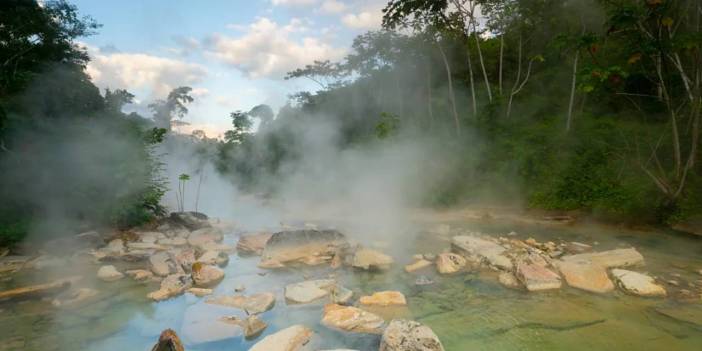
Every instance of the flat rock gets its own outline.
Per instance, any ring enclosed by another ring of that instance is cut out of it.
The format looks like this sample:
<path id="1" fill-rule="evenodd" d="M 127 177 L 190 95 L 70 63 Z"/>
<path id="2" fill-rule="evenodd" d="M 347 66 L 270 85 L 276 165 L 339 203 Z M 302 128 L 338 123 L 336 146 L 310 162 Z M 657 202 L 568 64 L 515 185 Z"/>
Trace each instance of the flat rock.
<path id="1" fill-rule="evenodd" d="M 310 303 L 328 296 L 336 283 L 334 280 L 325 279 L 323 280 L 311 280 L 298 283 L 290 284 L 285 287 L 285 297 L 287 302 L 290 303 L 299 304 Z"/>
<path id="2" fill-rule="evenodd" d="M 411 273 L 428 267 L 432 266 L 433 262 L 426 260 L 422 258 L 418 260 L 411 264 L 405 266 L 404 269 L 406 272 Z"/>
<path id="3" fill-rule="evenodd" d="M 164 277 L 178 272 L 178 267 L 177 263 L 173 260 L 168 252 L 161 251 L 156 253 L 149 257 L 149 261 L 150 267 L 153 273 L 158 276 Z"/>
<path id="4" fill-rule="evenodd" d="M 516 275 L 517 279 L 530 291 L 540 291 L 544 290 L 557 289 L 561 287 L 561 280 L 560 276 L 547 268 L 539 264 L 527 262 L 521 262 L 517 264 Z"/>
<path id="5" fill-rule="evenodd" d="M 223 238 L 223 234 L 217 229 L 213 228 L 203 228 L 192 232 L 188 237 L 187 241 L 190 246 L 201 249 L 202 250 L 206 250 L 214 244 L 221 242 Z"/>
<path id="6" fill-rule="evenodd" d="M 247 340 L 253 339 L 257 337 L 266 329 L 267 325 L 262 319 L 256 315 L 251 315 L 243 319 L 235 316 L 229 317 L 224 317 L 219 320 L 224 322 L 240 326 L 244 331 L 244 335 Z"/>
<path id="7" fill-rule="evenodd" d="M 330 328 L 347 332 L 378 334 L 382 334 L 385 323 L 383 319 L 379 316 L 355 307 L 338 305 L 339 304 L 327 304 L 325 306 L 321 323 Z"/>
<path id="8" fill-rule="evenodd" d="M 216 266 L 203 264 L 197 261 L 193 266 L 191 277 L 192 275 L 193 284 L 197 287 L 209 287 L 215 285 L 221 281 L 224 277 L 224 271 L 220 268 Z"/>
<path id="9" fill-rule="evenodd" d="M 177 296 L 183 293 L 184 291 L 192 286 L 192 280 L 189 275 L 181 274 L 173 274 L 166 277 L 161 281 L 159 290 L 150 293 L 146 296 L 152 300 L 159 301 L 164 300 L 173 297 Z"/>
<path id="10" fill-rule="evenodd" d="M 381 291 L 368 296 L 362 296 L 359 300 L 360 305 L 378 306 L 403 306 L 407 304 L 405 296 L 401 292 L 397 291 Z"/>
<path id="11" fill-rule="evenodd" d="M 261 255 L 265 247 L 267 242 L 273 234 L 265 232 L 263 233 L 259 233 L 246 235 L 242 235 L 238 241 L 236 248 L 237 252 L 243 255 Z"/>
<path id="12" fill-rule="evenodd" d="M 647 275 L 632 271 L 621 269 L 613 269 L 611 272 L 617 283 L 622 289 L 631 294 L 640 296 L 651 297 L 661 297 L 666 296 L 666 291 L 662 286 L 655 283 L 655 279 Z"/>
<path id="13" fill-rule="evenodd" d="M 205 264 L 212 265 L 217 265 L 221 267 L 226 266 L 229 261 L 229 257 L 226 253 L 219 251 L 215 251 L 211 250 L 204 252 L 198 259 L 197 257 L 197 262 L 201 262 Z"/>
<path id="14" fill-rule="evenodd" d="M 311 341 L 313 334 L 312 330 L 302 325 L 294 325 L 267 336 L 253 346 L 249 351 L 299 351 L 304 350 L 305 346 Z"/>
<path id="15" fill-rule="evenodd" d="M 106 265 L 99 268 L 97 275 L 98 279 L 108 282 L 110 282 L 122 279 L 125 275 L 120 272 L 112 265 Z"/>
<path id="16" fill-rule="evenodd" d="M 229 296 L 219 296 L 208 299 L 205 303 L 221 305 L 242 309 L 249 314 L 260 314 L 273 308 L 275 304 L 275 294 L 267 292 L 265 293 L 260 293 L 248 296 L 243 295 Z"/>
<path id="17" fill-rule="evenodd" d="M 594 264 L 588 261 L 554 261 L 554 263 L 561 273 L 569 286 L 583 290 L 596 293 L 606 293 L 614 290 L 614 285 L 608 276 L 606 268 L 597 264 Z"/>
<path id="18" fill-rule="evenodd" d="M 337 285 L 333 286 L 330 293 L 330 299 L 332 303 L 344 305 L 348 304 L 351 300 L 353 296 L 353 291 L 342 286 L 337 284 Z"/>
<path id="19" fill-rule="evenodd" d="M 394 259 L 390 256 L 376 250 L 367 248 L 358 249 L 354 254 L 351 265 L 356 268 L 367 270 L 384 270 L 389 269 L 392 264 L 394 263 Z"/>
<path id="20" fill-rule="evenodd" d="M 190 288 L 186 291 L 196 296 L 201 297 L 207 296 L 212 294 L 213 292 L 213 290 L 212 289 L 204 288 Z"/>
<path id="21" fill-rule="evenodd" d="M 154 274 L 150 271 L 141 269 L 137 269 L 135 270 L 131 270 L 125 271 L 125 274 L 135 280 L 140 281 L 144 281 L 152 278 Z"/>
<path id="22" fill-rule="evenodd" d="M 275 233 L 268 239 L 262 252 L 259 267 L 264 268 L 280 268 L 290 265 L 307 265 L 311 266 L 329 263 L 338 254 L 346 250 L 349 245 L 344 235 L 337 231 L 333 230 L 300 230 L 286 231 Z"/>
<path id="23" fill-rule="evenodd" d="M 519 281 L 514 275 L 513 273 L 509 272 L 502 272 L 498 275 L 498 279 L 499 283 L 508 288 L 514 289 L 518 289 L 522 287 L 521 283 Z"/>
<path id="24" fill-rule="evenodd" d="M 578 254 L 587 252 L 592 250 L 592 246 L 590 245 L 578 242 L 567 242 L 565 246 L 565 250 L 570 253 L 574 254 Z"/>
<path id="25" fill-rule="evenodd" d="M 627 248 L 625 249 L 617 249 L 605 251 L 572 255 L 560 257 L 562 261 L 588 261 L 606 268 L 625 267 L 643 265 L 644 263 L 644 258 L 635 248 Z"/>
<path id="26" fill-rule="evenodd" d="M 184 246 L 188 244 L 188 242 L 186 238 L 180 237 L 174 237 L 172 238 L 167 238 L 159 239 L 157 242 L 158 245 L 165 246 Z"/>
<path id="27" fill-rule="evenodd" d="M 467 263 L 466 259 L 460 255 L 453 253 L 440 253 L 436 258 L 435 264 L 436 262 L 437 271 L 441 274 L 451 274 L 456 273 L 462 271 L 466 267 Z"/>
<path id="28" fill-rule="evenodd" d="M 445 351 L 437 335 L 427 326 L 415 321 L 400 319 L 393 319 L 383 333 L 381 339 L 379 351 Z"/>
<path id="29" fill-rule="evenodd" d="M 473 235 L 454 236 L 451 242 L 453 251 L 464 256 L 477 256 L 484 260 L 489 264 L 495 267 L 505 270 L 513 270 L 513 262 L 504 254 L 507 250 L 496 242 Z"/>

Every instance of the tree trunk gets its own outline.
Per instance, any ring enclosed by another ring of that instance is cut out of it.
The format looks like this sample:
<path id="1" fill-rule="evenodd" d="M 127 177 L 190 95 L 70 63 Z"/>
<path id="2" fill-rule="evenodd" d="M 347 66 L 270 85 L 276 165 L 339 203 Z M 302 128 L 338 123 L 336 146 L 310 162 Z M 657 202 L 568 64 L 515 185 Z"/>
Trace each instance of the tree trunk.
<path id="1" fill-rule="evenodd" d="M 477 103 L 475 90 L 475 86 L 473 74 L 472 63 L 469 47 L 467 47 L 467 61 L 469 73 L 470 91 L 471 89 L 472 106 L 473 118 L 477 118 Z"/>
<path id="2" fill-rule="evenodd" d="M 489 101 L 492 102 L 492 94 L 491 89 L 484 62 L 479 38 L 477 34 L 475 23 L 473 20 L 473 32 L 476 43 L 477 50 L 479 58 L 479 61 L 483 75 L 486 86 L 486 90 L 487 90 Z"/>
<path id="3" fill-rule="evenodd" d="M 500 44 L 499 63 L 499 67 L 498 86 L 499 94 L 502 95 L 503 93 L 503 67 L 504 47 L 504 33 L 500 35 Z"/>
<path id="4" fill-rule="evenodd" d="M 508 102 L 506 114 L 506 118 L 510 118 L 512 104 L 514 95 L 514 91 L 515 91 L 520 81 L 521 77 L 521 73 L 522 47 L 523 47 L 522 42 L 522 38 L 521 33 L 519 37 L 518 52 L 518 69 L 516 78 L 512 89 L 510 95 Z"/>
<path id="5" fill-rule="evenodd" d="M 578 63 L 580 52 L 578 49 L 575 54 L 574 62 L 573 66 L 572 79 L 571 87 L 570 98 L 567 117 L 566 124 L 566 132 L 570 131 L 572 123 L 573 109 L 576 89 L 577 71 Z"/>
<path id="6" fill-rule="evenodd" d="M 446 69 L 448 85 L 449 94 L 449 98 L 452 106 L 452 111 L 454 119 L 456 131 L 456 135 L 460 135 L 460 123 L 456 107 L 455 97 L 452 80 L 452 76 L 450 66 L 446 55 L 440 43 L 437 43 L 440 52 Z"/>

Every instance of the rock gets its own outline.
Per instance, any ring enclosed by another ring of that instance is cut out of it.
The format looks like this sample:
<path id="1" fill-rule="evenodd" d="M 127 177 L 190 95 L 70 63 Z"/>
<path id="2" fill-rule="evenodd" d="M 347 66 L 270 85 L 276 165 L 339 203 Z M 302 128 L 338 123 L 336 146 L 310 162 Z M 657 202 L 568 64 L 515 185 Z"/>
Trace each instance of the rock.
<path id="1" fill-rule="evenodd" d="M 384 270 L 389 269 L 392 264 L 394 263 L 394 259 L 390 256 L 384 254 L 376 250 L 365 248 L 356 251 L 353 257 L 351 265 L 356 268 L 367 270 Z"/>
<path id="2" fill-rule="evenodd" d="M 194 295 L 199 297 L 203 297 L 209 295 L 210 295 L 214 292 L 213 291 L 212 289 L 202 288 L 190 288 L 186 291 Z"/>
<path id="3" fill-rule="evenodd" d="M 249 351 L 301 351 L 311 340 L 313 335 L 313 331 L 302 325 L 294 325 L 292 326 L 267 336 L 253 346 Z"/>
<path id="4" fill-rule="evenodd" d="M 174 331 L 170 329 L 166 329 L 160 334 L 158 342 L 154 345 L 151 351 L 185 351 L 182 343 L 180 339 Z"/>
<path id="5" fill-rule="evenodd" d="M 522 261 L 517 264 L 516 276 L 527 289 L 529 291 L 539 291 L 553 289 L 557 289 L 561 287 L 561 279 L 559 275 L 553 272 L 542 265 L 525 261 Z"/>
<path id="6" fill-rule="evenodd" d="M 330 299 L 332 303 L 344 305 L 348 304 L 351 300 L 353 296 L 353 291 L 344 287 L 339 285 L 332 286 L 330 293 Z"/>
<path id="7" fill-rule="evenodd" d="M 139 269 L 135 270 L 131 270 L 125 271 L 125 274 L 135 280 L 140 281 L 144 281 L 152 278 L 154 274 L 150 271 Z"/>
<path id="8" fill-rule="evenodd" d="M 434 284 L 434 281 L 428 277 L 424 275 L 421 275 L 415 279 L 415 283 L 414 284 L 418 286 L 425 286 Z"/>
<path id="9" fill-rule="evenodd" d="M 98 295 L 99 293 L 97 290 L 88 288 L 81 288 L 76 290 L 69 293 L 69 295 L 63 298 L 57 299 L 52 300 L 52 305 L 56 307 L 68 308 L 75 307 L 89 300 L 93 297 Z"/>
<path id="10" fill-rule="evenodd" d="M 418 322 L 401 319 L 393 319 L 383 333 L 381 339 L 379 351 L 443 351 L 444 349 L 436 334 L 428 327 Z"/>
<path id="11" fill-rule="evenodd" d="M 451 274 L 456 273 L 462 270 L 466 267 L 467 263 L 466 259 L 461 256 L 457 254 L 451 253 L 442 253 L 437 256 L 436 263 L 437 271 L 442 274 Z"/>
<path id="12" fill-rule="evenodd" d="M 183 271 L 189 273 L 191 272 L 192 266 L 196 261 L 195 254 L 195 250 L 192 248 L 184 248 L 168 251 L 172 256 L 172 258 Z"/>
<path id="13" fill-rule="evenodd" d="M 115 267 L 111 265 L 106 265 L 99 268 L 97 273 L 97 277 L 101 280 L 108 282 L 110 282 L 122 279 L 125 275 L 118 271 Z"/>
<path id="14" fill-rule="evenodd" d="M 301 264 L 312 266 L 331 262 L 334 256 L 346 250 L 349 245 L 344 235 L 337 231 L 333 230 L 309 230 L 304 230 L 284 231 L 273 234 L 268 240 L 262 252 L 259 267 L 264 268 L 280 268 L 289 265 Z"/>
<path id="15" fill-rule="evenodd" d="M 212 228 L 203 228 L 192 232 L 188 237 L 187 241 L 190 246 L 197 248 L 204 251 L 217 247 L 217 243 L 221 242 L 223 238 L 222 234 L 219 230 Z M 223 249 L 218 251 L 224 251 Z"/>
<path id="16" fill-rule="evenodd" d="M 513 270 L 513 263 L 508 257 L 504 255 L 506 249 L 500 245 L 493 241 L 475 236 L 475 235 L 454 236 L 451 241 L 453 251 L 464 256 L 477 256 L 484 260 L 489 264 L 495 267 L 505 270 Z"/>
<path id="17" fill-rule="evenodd" d="M 377 334 L 382 334 L 385 323 L 381 317 L 372 313 L 364 311 L 358 308 L 349 306 L 343 306 L 336 304 L 325 305 L 321 323 L 327 327 L 347 332 Z"/>
<path id="18" fill-rule="evenodd" d="M 208 299 L 206 303 L 226 306 L 238 308 L 243 310 L 250 314 L 260 314 L 273 308 L 275 304 L 275 295 L 272 293 L 265 292 L 267 293 L 260 293 L 249 296 L 240 295 L 234 296 L 220 296 Z"/>
<path id="19" fill-rule="evenodd" d="M 154 243 L 136 242 L 130 242 L 126 244 L 126 245 L 129 250 L 164 250 L 167 249 L 163 246 Z"/>
<path id="20" fill-rule="evenodd" d="M 225 317 L 239 311 L 224 307 L 197 303 L 187 307 L 183 313 L 182 322 L 180 330 L 185 343 L 189 345 L 215 342 L 235 338 L 243 335 L 243 328 L 230 322 L 225 322 Z"/>
<path id="21" fill-rule="evenodd" d="M 310 303 L 325 297 L 330 294 L 331 291 L 335 285 L 335 280 L 311 280 L 293 284 L 290 284 L 285 287 L 285 298 L 288 303 L 299 304 Z"/>
<path id="22" fill-rule="evenodd" d="M 234 288 L 234 291 L 237 292 L 242 292 L 246 290 L 245 286 L 242 284 L 240 284 Z"/>
<path id="23" fill-rule="evenodd" d="M 642 273 L 621 269 L 613 269 L 611 272 L 618 285 L 628 293 L 640 296 L 651 297 L 661 297 L 666 296 L 666 290 L 661 286 L 655 283 L 655 280 L 651 277 Z"/>
<path id="24" fill-rule="evenodd" d="M 643 257 L 635 248 L 628 248 L 626 249 L 618 249 L 606 251 L 580 254 L 565 256 L 561 257 L 561 261 L 589 261 L 593 263 L 607 268 L 624 267 L 641 265 L 645 262 Z"/>
<path id="25" fill-rule="evenodd" d="M 224 271 L 218 267 L 210 265 L 203 264 L 199 262 L 193 264 L 191 276 L 192 276 L 193 284 L 197 287 L 207 287 L 215 285 L 221 281 L 224 277 Z"/>
<path id="26" fill-rule="evenodd" d="M 174 212 L 170 214 L 170 219 L 176 223 L 181 225 L 187 228 L 188 230 L 193 231 L 203 228 L 211 227 L 211 226 L 206 215 L 198 212 Z"/>
<path id="27" fill-rule="evenodd" d="M 72 283 L 79 281 L 81 277 L 77 276 L 58 280 L 50 283 L 41 284 L 17 288 L 0 292 L 0 300 L 11 299 L 16 299 L 14 298 L 23 299 L 28 298 L 41 297 L 60 293 L 60 292 L 64 291 L 70 287 Z"/>
<path id="28" fill-rule="evenodd" d="M 97 250 L 93 253 L 95 257 L 98 261 L 111 260 L 117 259 L 123 254 L 125 249 L 124 242 L 120 239 L 114 239 L 109 242 L 106 246 L 101 248 Z"/>
<path id="29" fill-rule="evenodd" d="M 423 269 L 432 265 L 432 262 L 424 259 L 423 258 L 415 262 L 404 267 L 405 271 L 409 273 L 417 271 Z"/>
<path id="30" fill-rule="evenodd" d="M 584 253 L 592 250 L 592 246 L 583 243 L 575 242 L 567 242 L 565 246 L 566 251 L 570 253 L 575 254 Z"/>
<path id="31" fill-rule="evenodd" d="M 192 279 L 188 275 L 180 274 L 173 274 L 166 277 L 161 281 L 159 290 L 150 293 L 146 296 L 152 300 L 159 301 L 164 300 L 181 294 L 187 289 L 191 287 L 192 283 Z"/>
<path id="32" fill-rule="evenodd" d="M 403 306 L 407 304 L 405 297 L 403 294 L 397 291 L 383 291 L 377 292 L 369 296 L 362 296 L 359 301 L 361 305 L 384 306 Z"/>
<path id="33" fill-rule="evenodd" d="M 614 285 L 608 276 L 606 269 L 602 266 L 593 263 L 589 261 L 554 261 L 554 263 L 561 273 L 569 286 L 591 292 L 598 293 L 605 293 L 614 290 Z"/>
<path id="34" fill-rule="evenodd" d="M 226 266 L 229 261 L 229 257 L 226 253 L 217 251 L 207 251 L 197 259 L 197 262 L 201 262 L 205 264 L 212 265 L 217 265 L 221 267 Z"/>
<path id="35" fill-rule="evenodd" d="M 164 277 L 178 272 L 178 266 L 174 260 L 173 260 L 168 252 L 161 251 L 149 257 L 149 261 L 150 267 L 153 273 L 158 276 Z"/>
<path id="36" fill-rule="evenodd" d="M 184 246 L 188 244 L 187 239 L 182 237 L 175 237 L 171 238 L 167 238 L 159 239 L 157 242 L 158 245 L 167 246 Z"/>
<path id="37" fill-rule="evenodd" d="M 224 317 L 219 320 L 228 323 L 237 325 L 241 327 L 244 331 L 244 335 L 247 340 L 253 339 L 259 336 L 266 328 L 267 324 L 256 315 L 250 315 L 245 319 L 241 319 L 235 316 L 231 317 Z"/>
<path id="38" fill-rule="evenodd" d="M 265 233 L 261 233 L 246 235 L 242 235 L 237 243 L 236 249 L 239 254 L 246 255 L 261 255 L 264 249 L 267 242 L 273 234 L 264 232 Z"/>
<path id="39" fill-rule="evenodd" d="M 504 286 L 508 288 L 515 289 L 520 289 L 522 286 L 513 273 L 509 272 L 501 272 L 498 277 L 498 281 Z"/>
<path id="40" fill-rule="evenodd" d="M 429 261 L 435 261 L 437 257 L 437 255 L 433 253 L 425 253 L 424 255 L 423 253 L 423 258 Z"/>
<path id="41" fill-rule="evenodd" d="M 534 247 L 536 247 L 538 246 L 538 242 L 533 238 L 529 238 L 524 241 L 527 245 Z"/>

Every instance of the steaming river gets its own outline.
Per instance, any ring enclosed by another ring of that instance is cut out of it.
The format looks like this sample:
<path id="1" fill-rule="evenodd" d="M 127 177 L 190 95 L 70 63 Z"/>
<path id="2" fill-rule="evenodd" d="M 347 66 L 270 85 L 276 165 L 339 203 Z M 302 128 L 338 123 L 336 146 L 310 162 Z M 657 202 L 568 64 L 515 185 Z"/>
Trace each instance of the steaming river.
<path id="1" fill-rule="evenodd" d="M 449 246 L 449 237 L 436 234 L 418 234 L 407 252 L 399 253 L 387 248 L 400 264 L 388 273 L 361 273 L 344 270 L 337 275 L 343 285 L 359 293 L 395 289 L 404 293 L 408 300 L 408 308 L 376 311 L 384 317 L 406 316 L 426 324 L 436 332 L 447 350 L 702 350 L 702 302 L 699 298 L 702 263 L 702 239 L 661 232 L 642 232 L 599 226 L 548 227 L 466 223 L 458 221 L 449 223 L 453 228 L 460 227 L 497 235 L 516 231 L 521 239 L 533 237 L 540 241 L 560 239 L 596 244 L 596 251 L 630 245 L 637 248 L 646 259 L 645 271 L 664 280 L 674 280 L 679 284 L 694 283 L 698 298 L 696 302 L 679 302 L 674 293 L 666 299 L 647 299 L 626 295 L 619 291 L 601 296 L 566 287 L 559 290 L 542 293 L 531 293 L 503 288 L 492 273 L 471 273 L 452 277 L 428 276 L 436 282 L 428 286 L 415 286 L 416 275 L 403 272 L 402 265 L 409 262 L 413 253 L 440 252 Z M 0 350 L 150 350 L 162 329 L 171 328 L 180 334 L 183 319 L 190 314 L 206 319 L 212 307 L 190 293 L 159 303 L 148 302 L 145 294 L 156 289 L 157 283 L 143 284 L 126 278 L 114 283 L 91 282 L 102 293 L 98 302 L 75 309 L 55 310 L 48 301 L 31 301 L 0 305 Z M 226 277 L 215 289 L 215 294 L 233 294 L 235 287 L 244 284 L 247 294 L 269 291 L 277 294 L 276 307 L 260 316 L 269 324 L 263 336 L 294 324 L 306 324 L 321 335 L 325 349 L 344 348 L 362 350 L 376 350 L 380 337 L 331 331 L 320 324 L 321 304 L 287 306 L 282 295 L 285 284 L 302 281 L 307 277 L 324 277 L 330 272 L 324 269 L 294 270 L 259 275 L 263 270 L 256 267 L 258 257 L 239 257 L 234 253 L 225 269 Z M 218 342 L 185 346 L 188 351 L 246 350 L 257 341 L 247 341 L 241 336 Z M 95 277 L 95 265 L 70 264 L 52 266 L 53 274 L 76 275 L 86 268 L 85 277 Z M 33 275 L 25 271 L 12 281 L 4 280 L 2 288 L 46 279 L 45 273 Z M 226 243 L 235 244 L 239 233 L 232 233 L 224 238 Z"/>

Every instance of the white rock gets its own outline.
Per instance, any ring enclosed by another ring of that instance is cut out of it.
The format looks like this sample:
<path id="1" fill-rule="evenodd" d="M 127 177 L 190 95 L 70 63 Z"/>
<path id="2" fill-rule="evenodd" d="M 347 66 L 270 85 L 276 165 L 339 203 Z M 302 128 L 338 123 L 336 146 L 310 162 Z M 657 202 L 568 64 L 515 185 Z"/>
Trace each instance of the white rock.
<path id="1" fill-rule="evenodd" d="M 106 265 L 99 268 L 97 273 L 97 277 L 102 280 L 108 282 L 115 281 L 123 278 L 124 274 L 120 273 L 114 266 L 110 265 Z"/>
<path id="2" fill-rule="evenodd" d="M 644 274 L 632 271 L 621 269 L 613 269 L 611 272 L 617 282 L 618 285 L 627 292 L 635 295 L 649 297 L 661 297 L 666 296 L 666 290 L 660 285 L 656 284 L 654 278 Z"/>

